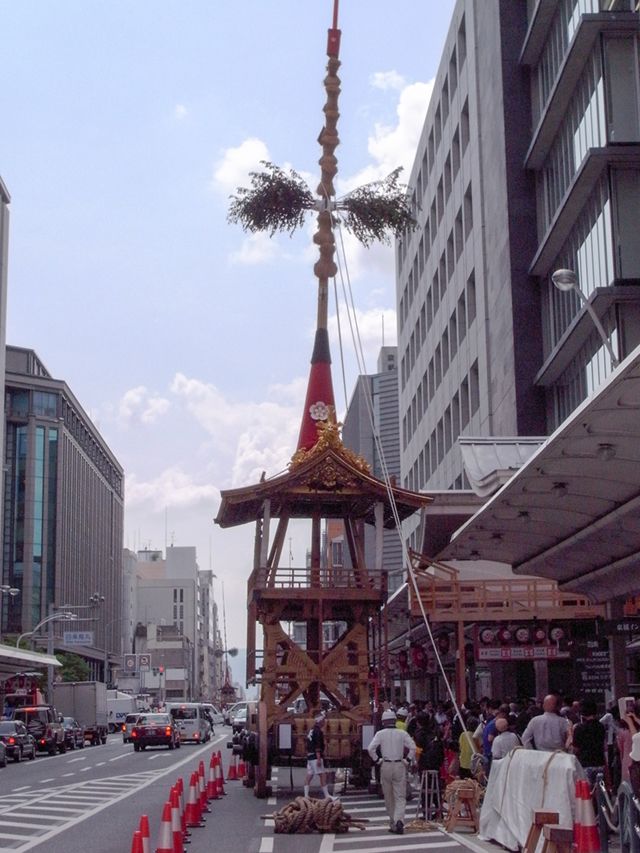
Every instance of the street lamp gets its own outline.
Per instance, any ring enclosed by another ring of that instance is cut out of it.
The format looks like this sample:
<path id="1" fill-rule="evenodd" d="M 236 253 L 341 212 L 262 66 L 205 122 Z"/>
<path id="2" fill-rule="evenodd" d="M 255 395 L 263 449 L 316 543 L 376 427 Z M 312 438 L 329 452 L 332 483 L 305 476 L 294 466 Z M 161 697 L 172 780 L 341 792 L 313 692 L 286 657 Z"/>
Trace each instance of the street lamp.
<path id="1" fill-rule="evenodd" d="M 2 584 L 0 587 L 0 594 L 8 594 L 12 599 L 20 593 L 20 589 L 12 587 L 8 584 Z"/>
<path id="2" fill-rule="evenodd" d="M 22 639 L 27 636 L 31 636 L 37 632 L 39 628 L 48 623 L 55 621 L 73 621 L 78 618 L 77 614 L 67 611 L 62 612 L 57 612 L 44 618 L 31 631 L 22 633 L 17 639 L 16 644 L 16 648 L 18 648 Z"/>
<path id="3" fill-rule="evenodd" d="M 600 336 L 602 341 L 610 356 L 612 368 L 615 369 L 619 364 L 619 360 L 615 354 L 602 324 L 590 302 L 579 286 L 578 277 L 574 270 L 566 269 L 558 269 L 552 274 L 551 278 L 553 283 L 557 289 L 563 292 L 575 291 L 578 295 L 587 312 L 591 318 Z"/>

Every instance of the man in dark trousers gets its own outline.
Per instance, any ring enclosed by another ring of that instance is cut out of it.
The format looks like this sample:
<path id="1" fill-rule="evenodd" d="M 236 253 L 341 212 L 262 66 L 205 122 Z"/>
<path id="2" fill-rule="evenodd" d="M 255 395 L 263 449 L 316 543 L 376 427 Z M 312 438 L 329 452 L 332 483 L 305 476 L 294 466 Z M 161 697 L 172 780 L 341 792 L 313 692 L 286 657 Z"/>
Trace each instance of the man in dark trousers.
<path id="1" fill-rule="evenodd" d="M 314 725 L 307 735 L 307 772 L 304 783 L 304 796 L 309 798 L 309 786 L 315 775 L 319 776 L 321 787 L 325 798 L 330 798 L 326 780 L 326 776 L 324 764 L 325 741 L 323 731 L 325 719 L 324 714 L 318 714 L 315 718 Z"/>
<path id="2" fill-rule="evenodd" d="M 414 763 L 416 752 L 416 744 L 406 731 L 396 728 L 396 715 L 391 709 L 382 714 L 382 729 L 375 734 L 368 747 L 368 752 L 374 763 L 380 765 L 380 780 L 390 824 L 389 832 L 402 834 L 404 830 L 404 820 L 406 804 L 407 770 L 405 758 Z"/>
<path id="3" fill-rule="evenodd" d="M 604 773 L 606 731 L 603 725 L 597 720 L 597 706 L 594 700 L 586 698 L 582 700 L 580 707 L 581 721 L 574 726 L 572 740 L 573 751 L 586 773 L 591 787 L 595 785 L 598 773 Z"/>

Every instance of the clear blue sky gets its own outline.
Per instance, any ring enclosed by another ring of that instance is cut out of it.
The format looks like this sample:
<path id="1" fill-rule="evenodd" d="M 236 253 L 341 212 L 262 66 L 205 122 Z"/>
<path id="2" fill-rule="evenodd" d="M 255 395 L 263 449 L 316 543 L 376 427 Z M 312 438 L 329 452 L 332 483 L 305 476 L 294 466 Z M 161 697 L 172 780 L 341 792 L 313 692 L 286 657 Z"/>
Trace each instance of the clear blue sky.
<path id="1" fill-rule="evenodd" d="M 68 382 L 126 469 L 126 546 L 163 548 L 166 541 L 197 546 L 201 568 L 212 567 L 225 583 L 229 644 L 245 645 L 245 590 L 252 557 L 252 530 L 221 531 L 213 526 L 220 489 L 254 482 L 262 470 L 275 475 L 292 455 L 304 398 L 315 311 L 311 226 L 293 239 L 253 240 L 226 220 L 229 193 L 263 157 L 306 173 L 315 189 L 324 90 L 326 32 L 331 22 L 332 0 L 237 0 L 233 2 L 121 0 L 0 0 L 3 79 L 0 89 L 0 173 L 12 195 L 9 270 L 8 342 L 35 349 L 53 375 Z M 339 165 L 342 188 L 385 174 L 411 158 L 450 19 L 454 0 L 342 0 L 340 7 L 342 78 Z M 347 251 L 370 369 L 374 369 L 384 313 L 387 344 L 396 340 L 392 249 L 378 247 L 366 253 L 348 242 Z M 342 403 L 338 353 L 334 346 L 334 385 Z M 351 391 L 357 372 L 348 356 L 347 388 Z M 295 541 L 294 564 L 304 563 L 304 545 Z"/>

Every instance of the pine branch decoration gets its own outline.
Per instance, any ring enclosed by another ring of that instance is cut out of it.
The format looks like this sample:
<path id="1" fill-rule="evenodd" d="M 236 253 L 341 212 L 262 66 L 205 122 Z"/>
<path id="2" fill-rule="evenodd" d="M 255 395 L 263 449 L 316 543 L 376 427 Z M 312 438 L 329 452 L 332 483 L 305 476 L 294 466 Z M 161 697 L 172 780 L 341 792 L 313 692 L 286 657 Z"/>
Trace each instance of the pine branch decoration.
<path id="1" fill-rule="evenodd" d="M 338 207 L 342 214 L 345 227 L 366 247 L 376 240 L 386 243 L 390 243 L 390 233 L 399 238 L 406 229 L 414 228 L 416 224 L 409 205 L 405 187 L 398 182 L 400 167 L 384 179 L 363 186 L 355 190 L 340 201 Z"/>
<path id="2" fill-rule="evenodd" d="M 272 163 L 263 162 L 266 171 L 250 173 L 251 188 L 239 188 L 232 198 L 228 216 L 230 222 L 240 224 L 244 230 L 252 232 L 265 231 L 271 236 L 280 231 L 287 231 L 291 234 L 304 223 L 306 212 L 318 209 L 313 194 L 302 178 L 293 170 L 286 172 Z M 384 179 L 368 184 L 353 191 L 335 204 L 335 210 L 346 228 L 365 246 L 370 246 L 376 239 L 388 244 L 391 235 L 400 237 L 406 229 L 415 227 L 416 223 L 409 205 L 405 186 L 399 184 L 399 167 Z"/>
<path id="3" fill-rule="evenodd" d="M 303 224 L 305 213 L 315 207 L 313 194 L 301 177 L 292 169 L 288 174 L 273 163 L 262 161 L 265 171 L 250 173 L 251 188 L 239 188 L 231 203 L 228 216 L 230 222 L 240 224 L 243 230 L 252 232 L 265 231 L 271 236 L 280 231 L 287 231 L 291 234 Z"/>

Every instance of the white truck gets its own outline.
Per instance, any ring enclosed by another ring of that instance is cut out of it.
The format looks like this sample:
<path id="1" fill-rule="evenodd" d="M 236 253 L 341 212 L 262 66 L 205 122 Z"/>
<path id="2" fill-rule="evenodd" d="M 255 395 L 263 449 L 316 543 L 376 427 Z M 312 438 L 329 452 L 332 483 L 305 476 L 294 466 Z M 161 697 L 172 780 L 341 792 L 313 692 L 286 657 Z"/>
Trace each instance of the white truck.
<path id="1" fill-rule="evenodd" d="M 107 718 L 109 730 L 111 732 L 121 731 L 123 723 L 128 715 L 140 710 L 139 705 L 135 697 L 131 694 L 113 689 L 107 690 Z"/>
<path id="2" fill-rule="evenodd" d="M 54 684 L 54 703 L 60 715 L 75 718 L 84 729 L 85 740 L 90 741 L 92 745 L 105 744 L 107 740 L 108 729 L 107 716 L 107 696 L 106 685 L 101 682 L 62 682 Z"/>

